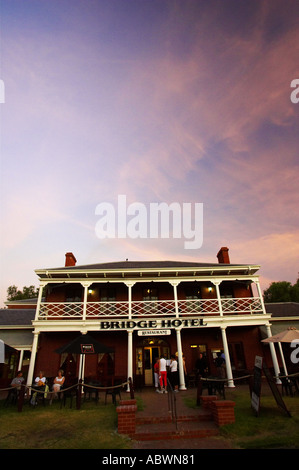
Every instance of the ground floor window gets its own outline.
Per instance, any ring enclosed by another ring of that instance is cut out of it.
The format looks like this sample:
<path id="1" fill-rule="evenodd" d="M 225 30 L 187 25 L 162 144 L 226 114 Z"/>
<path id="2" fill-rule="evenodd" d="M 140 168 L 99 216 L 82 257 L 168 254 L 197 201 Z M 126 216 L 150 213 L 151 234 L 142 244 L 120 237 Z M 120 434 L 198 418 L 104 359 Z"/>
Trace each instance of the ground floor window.
<path id="1" fill-rule="evenodd" d="M 244 352 L 243 345 L 240 341 L 236 343 L 230 343 L 228 344 L 230 357 L 231 365 L 233 371 L 235 370 L 237 371 L 246 369 L 246 365 Z"/>

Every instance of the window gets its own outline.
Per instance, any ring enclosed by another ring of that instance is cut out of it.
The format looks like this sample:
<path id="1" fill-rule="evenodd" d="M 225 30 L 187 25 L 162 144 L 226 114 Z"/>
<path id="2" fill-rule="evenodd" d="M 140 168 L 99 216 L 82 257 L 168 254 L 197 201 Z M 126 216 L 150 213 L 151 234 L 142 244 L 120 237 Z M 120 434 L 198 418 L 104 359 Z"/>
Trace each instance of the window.
<path id="1" fill-rule="evenodd" d="M 158 293 L 157 288 L 148 287 L 143 290 L 143 299 L 144 303 L 143 308 L 145 313 L 152 314 L 154 314 L 158 313 L 158 304 L 157 299 L 158 301 Z"/>
<path id="2" fill-rule="evenodd" d="M 201 294 L 200 287 L 198 286 L 191 286 L 193 287 L 189 287 L 185 288 L 186 304 L 186 310 L 195 313 L 201 313 L 202 309 L 201 303 L 199 299 L 201 299 Z M 198 302 L 195 301 L 198 300 Z"/>

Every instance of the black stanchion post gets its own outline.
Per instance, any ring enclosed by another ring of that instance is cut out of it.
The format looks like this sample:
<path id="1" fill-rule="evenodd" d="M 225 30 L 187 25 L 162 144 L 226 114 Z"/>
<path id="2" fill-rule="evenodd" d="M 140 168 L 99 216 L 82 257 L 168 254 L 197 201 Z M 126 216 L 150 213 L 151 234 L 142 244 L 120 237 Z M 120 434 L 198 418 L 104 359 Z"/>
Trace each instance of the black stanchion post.
<path id="1" fill-rule="evenodd" d="M 80 379 L 77 389 L 77 401 L 76 406 L 77 410 L 80 410 L 81 406 L 82 387 L 82 380 Z"/>
<path id="2" fill-rule="evenodd" d="M 18 395 L 18 412 L 22 412 L 22 409 L 24 401 L 25 390 L 25 386 L 22 385 Z"/>
<path id="3" fill-rule="evenodd" d="M 129 377 L 129 383 L 130 395 L 131 399 L 134 399 L 134 389 L 131 377 Z"/>
<path id="4" fill-rule="evenodd" d="M 202 394 L 202 390 L 203 386 L 201 378 L 201 376 L 198 377 L 197 388 L 197 404 L 198 406 L 202 403 L 200 403 L 200 398 Z"/>

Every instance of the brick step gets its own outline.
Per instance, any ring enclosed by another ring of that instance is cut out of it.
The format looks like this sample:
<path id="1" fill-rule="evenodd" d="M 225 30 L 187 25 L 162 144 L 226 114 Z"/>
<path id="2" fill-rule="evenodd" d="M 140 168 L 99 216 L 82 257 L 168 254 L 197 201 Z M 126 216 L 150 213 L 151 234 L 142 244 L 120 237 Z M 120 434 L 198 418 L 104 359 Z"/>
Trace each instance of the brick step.
<path id="1" fill-rule="evenodd" d="M 177 421 L 180 422 L 185 422 L 212 421 L 213 417 L 211 413 L 209 412 L 201 412 L 203 413 L 199 413 L 196 415 L 181 415 L 177 417 Z M 136 417 L 136 425 L 160 423 L 171 423 L 172 419 L 170 415 L 168 416 L 160 416 L 152 417 L 154 416 L 148 417 L 144 416 L 142 417 Z"/>
<path id="2" fill-rule="evenodd" d="M 183 422 L 177 422 L 177 430 L 175 424 L 176 423 L 159 423 L 136 425 L 135 433 L 129 436 L 133 439 L 143 441 L 160 440 L 198 438 L 205 438 L 218 435 L 219 433 L 219 429 L 213 422 L 185 421 Z"/>

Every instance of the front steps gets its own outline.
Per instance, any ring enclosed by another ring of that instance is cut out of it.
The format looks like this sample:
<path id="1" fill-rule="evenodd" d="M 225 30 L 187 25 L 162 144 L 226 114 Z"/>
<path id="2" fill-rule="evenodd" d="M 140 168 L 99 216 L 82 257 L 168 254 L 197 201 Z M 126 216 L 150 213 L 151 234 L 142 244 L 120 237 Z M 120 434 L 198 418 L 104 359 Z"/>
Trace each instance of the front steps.
<path id="1" fill-rule="evenodd" d="M 214 422 L 211 413 L 206 411 L 199 411 L 197 416 L 190 416 L 186 415 L 177 417 L 177 426 L 170 416 L 166 417 L 136 417 L 136 426 L 135 433 L 130 435 L 131 439 L 142 441 L 166 440 L 173 439 L 185 439 L 204 438 L 219 435 L 219 429 Z"/>

